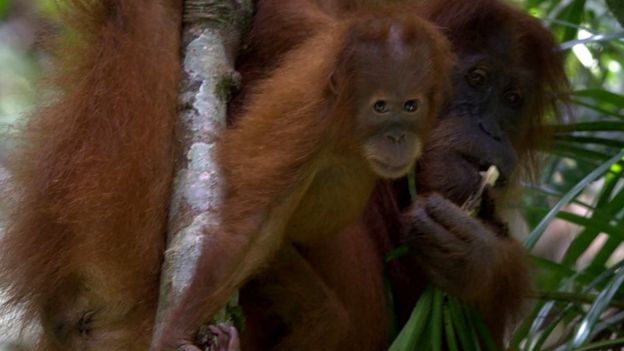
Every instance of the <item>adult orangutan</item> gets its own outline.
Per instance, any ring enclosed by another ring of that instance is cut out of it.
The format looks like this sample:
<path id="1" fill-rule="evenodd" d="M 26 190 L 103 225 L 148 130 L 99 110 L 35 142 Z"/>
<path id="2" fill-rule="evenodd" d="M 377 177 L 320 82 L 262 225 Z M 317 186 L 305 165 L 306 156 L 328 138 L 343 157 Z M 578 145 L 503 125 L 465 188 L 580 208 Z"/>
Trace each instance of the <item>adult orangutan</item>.
<path id="1" fill-rule="evenodd" d="M 550 33 L 536 20 L 502 3 L 490 0 L 466 2 L 442 0 L 424 4 L 421 13 L 445 30 L 459 59 L 453 76 L 453 97 L 447 101 L 416 170 L 417 188 L 420 196 L 402 216 L 402 237 L 392 239 L 408 243 L 411 251 L 404 263 L 410 271 L 423 271 L 431 282 L 466 301 L 475 304 L 483 315 L 498 345 L 502 347 L 505 333 L 524 306 L 523 301 L 531 285 L 522 248 L 513 238 L 513 228 L 508 228 L 505 212 L 515 205 L 511 191 L 521 176 L 531 174 L 536 165 L 535 148 L 548 138 L 542 127 L 550 114 L 557 116 L 557 105 L 565 94 L 567 86 L 561 55 Z M 485 192 L 480 210 L 475 219 L 459 208 L 478 189 L 481 177 L 478 172 L 487 170 L 490 165 L 496 165 L 502 175 L 495 186 Z M 396 298 L 404 314 L 417 294 L 404 287 Z M 399 186 L 399 196 L 406 194 L 405 186 Z M 406 203 L 399 201 L 400 208 Z"/>

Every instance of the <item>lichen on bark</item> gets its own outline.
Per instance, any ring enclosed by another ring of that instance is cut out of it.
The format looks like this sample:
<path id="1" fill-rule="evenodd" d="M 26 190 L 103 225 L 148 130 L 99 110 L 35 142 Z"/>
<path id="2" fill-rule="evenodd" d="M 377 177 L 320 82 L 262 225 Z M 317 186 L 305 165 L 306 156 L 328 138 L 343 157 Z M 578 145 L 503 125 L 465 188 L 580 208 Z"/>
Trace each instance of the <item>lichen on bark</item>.
<path id="1" fill-rule="evenodd" d="M 238 74 L 235 70 L 234 65 L 241 39 L 249 22 L 252 10 L 251 0 L 185 0 L 182 48 L 183 62 L 179 102 L 179 118 L 176 132 L 177 144 L 176 170 L 170 207 L 167 248 L 161 281 L 158 320 L 162 318 L 184 290 L 195 271 L 197 261 L 203 241 L 208 239 L 206 235 L 219 226 L 217 211 L 222 199 L 222 179 L 218 165 L 215 161 L 215 144 L 217 137 L 226 125 L 227 100 L 230 94 L 229 90 L 238 83 Z M 230 322 L 233 312 L 225 308 L 217 316 L 217 323 Z"/>

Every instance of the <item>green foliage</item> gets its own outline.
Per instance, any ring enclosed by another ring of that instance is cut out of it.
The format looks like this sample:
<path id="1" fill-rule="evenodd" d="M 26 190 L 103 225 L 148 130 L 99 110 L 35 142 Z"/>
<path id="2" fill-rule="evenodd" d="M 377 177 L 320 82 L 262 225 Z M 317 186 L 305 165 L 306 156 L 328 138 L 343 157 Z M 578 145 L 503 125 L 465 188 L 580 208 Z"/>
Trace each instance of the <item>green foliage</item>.
<path id="1" fill-rule="evenodd" d="M 552 126 L 556 139 L 553 149 L 547 151 L 548 165 L 543 175 L 542 186 L 529 188 L 525 201 L 525 211 L 532 231 L 525 242 L 525 246 L 530 249 L 558 233 L 549 224 L 556 219 L 560 223 L 568 223 L 573 229 L 573 235 L 560 254 L 547 258 L 534 256 L 534 262 L 538 273 L 536 305 L 532 313 L 517 330 L 512 346 L 524 351 L 549 350 L 571 350 L 620 349 L 624 344 L 622 324 L 624 320 L 624 255 L 618 250 L 624 243 L 624 102 L 622 72 L 624 56 L 621 26 L 612 15 L 621 20 L 624 13 L 624 2 L 617 0 L 608 1 L 589 0 L 568 2 L 534 1 L 526 3 L 531 13 L 539 13 L 560 39 L 567 58 L 567 70 L 573 86 L 572 103 L 573 123 Z"/>
<path id="2" fill-rule="evenodd" d="M 44 16 L 50 19 L 58 19 L 59 11 L 59 5 L 63 4 L 57 0 L 35 0 L 34 3 L 38 11 Z"/>
<path id="3" fill-rule="evenodd" d="M 11 3 L 9 0 L 0 0 L 0 20 L 4 19 L 8 14 Z"/>
<path id="4" fill-rule="evenodd" d="M 430 286 L 425 291 L 418 301 L 408 321 L 390 347 L 388 351 L 438 350 L 442 350 L 442 345 L 446 345 L 450 351 L 458 350 L 467 351 L 496 351 L 496 346 L 484 322 L 479 315 L 473 308 L 446 294 L 440 290 Z"/>
<path id="5" fill-rule="evenodd" d="M 620 0 L 607 0 L 607 4 L 614 15 L 618 20 L 623 27 L 624 25 L 624 3 Z"/>

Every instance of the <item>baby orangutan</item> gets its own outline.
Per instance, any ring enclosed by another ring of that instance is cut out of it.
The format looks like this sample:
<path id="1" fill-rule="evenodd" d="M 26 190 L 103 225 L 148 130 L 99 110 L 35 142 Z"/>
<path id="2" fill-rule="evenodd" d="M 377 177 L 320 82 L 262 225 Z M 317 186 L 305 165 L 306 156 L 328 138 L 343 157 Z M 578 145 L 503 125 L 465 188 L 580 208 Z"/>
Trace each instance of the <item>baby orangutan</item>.
<path id="1" fill-rule="evenodd" d="M 393 179 L 405 175 L 421 154 L 424 140 L 437 114 L 448 79 L 452 58 L 447 42 L 434 26 L 412 15 L 403 17 L 398 11 L 360 16 L 356 19 L 331 23 L 319 33 L 285 56 L 280 66 L 266 79 L 258 84 L 237 124 L 223 135 L 218 152 L 226 183 L 220 229 L 207 235 L 196 273 L 180 299 L 157 328 L 151 351 L 169 350 L 200 351 L 193 343 L 195 333 L 201 323 L 207 321 L 248 278 L 268 264 L 278 250 L 286 245 L 306 245 L 328 240 L 361 214 L 378 178 Z"/>

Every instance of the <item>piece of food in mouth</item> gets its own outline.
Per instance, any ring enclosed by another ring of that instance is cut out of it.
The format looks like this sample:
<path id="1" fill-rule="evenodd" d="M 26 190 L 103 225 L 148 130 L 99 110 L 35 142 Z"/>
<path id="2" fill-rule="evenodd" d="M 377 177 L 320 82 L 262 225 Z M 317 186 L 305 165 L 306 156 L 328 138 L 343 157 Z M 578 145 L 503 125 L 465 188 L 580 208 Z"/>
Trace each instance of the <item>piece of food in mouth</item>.
<path id="1" fill-rule="evenodd" d="M 500 173 L 497 167 L 492 165 L 484 172 L 480 172 L 482 177 L 480 186 L 477 192 L 469 197 L 464 203 L 461 208 L 472 216 L 475 216 L 478 212 L 480 207 L 482 195 L 484 190 L 487 186 L 494 186 L 500 175 Z"/>

